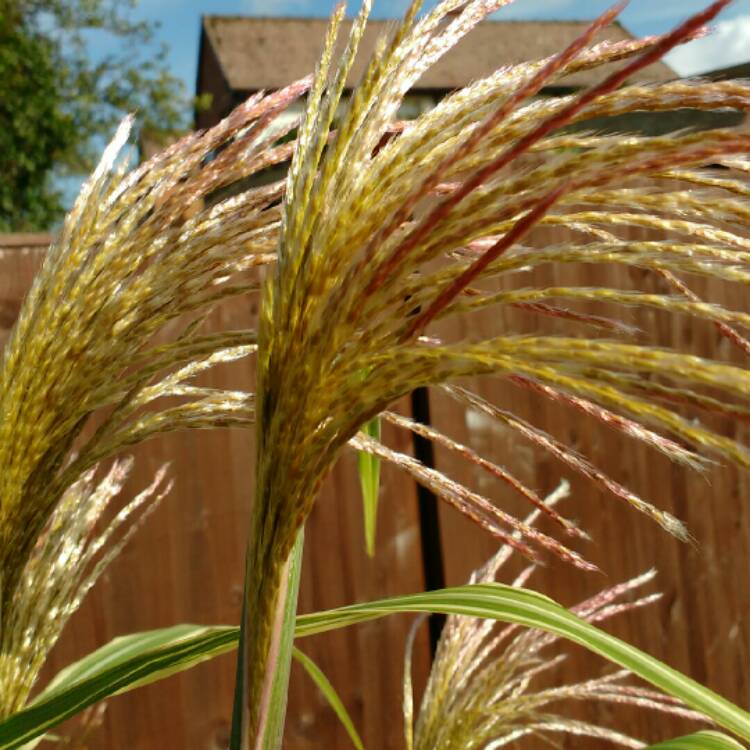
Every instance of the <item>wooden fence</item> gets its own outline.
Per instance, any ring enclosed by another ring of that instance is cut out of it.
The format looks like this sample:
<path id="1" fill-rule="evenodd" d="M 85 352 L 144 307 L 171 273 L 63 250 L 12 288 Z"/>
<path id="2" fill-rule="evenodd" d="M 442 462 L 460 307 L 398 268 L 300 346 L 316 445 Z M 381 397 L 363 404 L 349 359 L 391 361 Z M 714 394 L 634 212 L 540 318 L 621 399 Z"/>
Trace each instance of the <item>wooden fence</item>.
<path id="1" fill-rule="evenodd" d="M 697 541 L 693 545 L 677 543 L 644 518 L 570 474 L 562 466 L 499 428 L 467 416 L 439 394 L 428 394 L 432 424 L 498 460 L 532 486 L 546 493 L 565 475 L 572 481 L 573 496 L 564 506 L 567 516 L 578 518 L 595 540 L 580 548 L 606 575 L 584 575 L 554 561 L 534 574 L 532 585 L 569 605 L 606 586 L 656 566 L 661 602 L 613 621 L 607 628 L 743 705 L 750 704 L 747 670 L 750 629 L 750 589 L 744 581 L 750 541 L 747 475 L 721 467 L 703 477 L 688 473 L 585 417 L 490 377 L 471 385 L 494 403 L 507 406 L 577 449 L 618 480 L 686 520 Z M 175 487 L 74 615 L 49 661 L 45 677 L 117 635 L 184 622 L 235 623 L 239 622 L 245 533 L 253 483 L 253 435 L 239 430 L 179 434 L 157 439 L 135 450 L 136 465 L 123 499 L 147 485 L 159 466 L 169 460 Z M 303 612 L 423 589 L 425 580 L 425 554 L 429 555 L 428 576 L 434 578 L 438 551 L 446 585 L 459 584 L 496 550 L 494 541 L 448 507 L 438 508 L 439 530 L 429 527 L 412 482 L 384 467 L 376 559 L 365 556 L 355 457 L 345 454 L 327 482 L 308 524 L 300 603 Z M 187 673 L 110 700 L 101 725 L 92 736 L 91 747 L 112 750 L 192 749 L 219 750 L 227 746 L 233 678 L 232 654 L 204 664 Z M 300 645 L 326 672 L 349 709 L 369 750 L 402 747 L 401 687 L 404 640 L 413 618 L 402 616 L 311 638 Z M 285 748 L 292 750 L 351 748 L 334 714 L 297 666 L 293 669 Z M 3 343 L 41 258 L 44 243 L 14 239 L 0 251 L 0 335 Z M 648 311 L 629 314 L 629 320 L 655 337 L 658 343 L 731 360 L 736 356 L 712 326 Z M 663 738 L 689 728 L 690 724 L 612 705 L 576 707 L 577 715 L 610 723 L 647 739 Z M 475 336 L 501 330 L 558 330 L 556 322 L 541 321 L 517 309 L 460 319 L 446 334 L 470 329 Z M 527 512 L 515 498 L 439 448 L 435 451 L 435 466 L 488 493 L 513 513 Z M 634 270 L 579 268 L 542 270 L 549 284 L 560 284 L 574 276 L 578 284 L 632 285 Z M 258 312 L 247 300 L 233 300 L 216 311 L 209 324 L 213 329 L 252 326 Z M 556 671 L 556 679 L 575 680 L 603 673 L 609 666 L 572 648 L 573 656 Z M 239 388 L 253 380 L 250 364 L 241 362 L 208 374 L 205 383 Z M 713 283 L 693 286 L 697 292 L 736 309 L 748 308 L 741 290 Z M 420 633 L 414 664 L 417 692 L 424 683 L 429 663 L 428 634 Z M 409 436 L 386 427 L 385 442 L 406 451 L 414 449 Z M 747 429 L 733 424 L 716 425 L 747 442 Z M 411 414 L 412 402 L 405 398 L 398 408 Z M 564 747 L 599 747 L 577 740 Z"/>

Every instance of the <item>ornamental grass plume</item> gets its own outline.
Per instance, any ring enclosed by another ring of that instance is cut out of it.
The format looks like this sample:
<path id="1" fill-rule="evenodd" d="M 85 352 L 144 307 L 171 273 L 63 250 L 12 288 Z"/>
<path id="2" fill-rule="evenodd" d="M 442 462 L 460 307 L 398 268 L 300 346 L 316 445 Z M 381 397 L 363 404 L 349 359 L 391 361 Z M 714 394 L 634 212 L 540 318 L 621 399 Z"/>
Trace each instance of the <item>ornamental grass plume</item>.
<path id="1" fill-rule="evenodd" d="M 122 123 L 44 260 L 3 354 L 0 382 L 0 718 L 22 707 L 45 657 L 70 613 L 120 546 L 109 536 L 148 495 L 139 495 L 102 535 L 91 537 L 94 523 L 124 480 L 130 463 L 117 462 L 99 482 L 94 471 L 109 457 L 138 442 L 169 430 L 252 423 L 252 395 L 194 385 L 190 381 L 215 364 L 251 355 L 257 344 L 254 330 L 201 333 L 200 325 L 216 304 L 231 296 L 252 293 L 258 283 L 251 278 L 252 269 L 273 261 L 278 234 L 280 182 L 220 200 L 216 198 L 226 186 L 289 158 L 292 146 L 280 142 L 295 122 L 277 118 L 309 88 L 305 79 L 271 95 L 254 96 L 213 129 L 188 136 L 130 173 L 122 153 L 132 127 L 132 117 Z M 160 495 L 161 473 L 149 493 Z"/>
<path id="2" fill-rule="evenodd" d="M 643 686 L 626 682 L 631 676 L 627 670 L 621 670 L 573 684 L 550 687 L 536 687 L 539 678 L 566 659 L 565 653 L 549 654 L 560 639 L 549 633 L 466 616 L 450 615 L 441 634 L 416 723 L 413 719 L 413 701 L 411 679 L 411 654 L 414 635 L 423 617 L 414 622 L 405 653 L 404 703 L 406 750 L 431 750 L 435 748 L 487 749 L 504 747 L 528 735 L 534 735 L 551 741 L 556 734 L 597 738 L 628 748 L 644 748 L 643 742 L 614 729 L 567 717 L 550 710 L 550 706 L 572 701 L 603 702 L 620 706 L 632 705 L 704 722 L 705 716 L 688 709 L 677 700 Z M 648 605 L 660 598 L 659 594 L 644 595 L 628 601 L 623 599 L 653 579 L 656 572 L 652 570 L 629 581 L 610 587 L 571 609 L 582 618 L 593 623 Z M 494 582 L 500 569 L 514 554 L 513 548 L 506 544 L 479 570 L 470 577 L 471 584 Z M 543 501 L 548 509 L 569 494 L 569 486 L 563 481 L 558 488 Z M 531 564 L 512 583 L 523 587 L 535 571 Z M 531 527 L 539 517 L 542 510 L 534 510 L 524 522 Z"/>
<path id="3" fill-rule="evenodd" d="M 415 1 L 390 38 L 382 38 L 349 100 L 342 104 L 342 93 L 366 25 L 370 2 L 364 2 L 343 47 L 335 46 L 345 7 L 335 10 L 311 87 L 286 185 L 276 262 L 264 285 L 258 344 L 256 489 L 248 554 L 239 676 L 244 700 L 232 747 L 261 747 L 279 658 L 287 584 L 289 557 L 325 476 L 346 443 L 396 464 L 532 560 L 545 548 L 586 569 L 592 566 L 560 542 L 511 517 L 486 498 L 357 431 L 397 399 L 418 387 L 442 388 L 451 397 L 502 422 L 685 540 L 688 535 L 681 522 L 603 474 L 584 457 L 527 423 L 458 386 L 461 377 L 490 374 L 576 408 L 686 465 L 701 468 L 700 449 L 747 467 L 748 450 L 683 415 L 674 403 L 736 416 L 744 413 L 750 377 L 745 369 L 627 340 L 627 327 L 614 320 L 559 306 L 561 301 L 638 305 L 708 319 L 743 349 L 749 346 L 737 328 L 749 325 L 750 316 L 699 300 L 674 273 L 747 282 L 747 162 L 750 134 L 746 128 L 621 137 L 565 130 L 593 118 L 644 110 L 749 108 L 750 87 L 744 82 L 675 81 L 647 86 L 623 86 L 635 74 L 678 44 L 696 36 L 726 3 L 721 0 L 665 36 L 623 42 L 592 44 L 593 36 L 616 17 L 622 5 L 603 14 L 569 47 L 549 59 L 508 67 L 451 95 L 414 121 L 398 124 L 396 114 L 406 92 L 430 66 L 504 0 L 446 0 L 421 17 Z M 675 293 L 655 294 L 606 288 L 530 287 L 497 293 L 492 281 L 549 263 L 628 264 L 669 280 Z M 489 339 L 445 340 L 436 324 L 451 315 L 509 304 L 581 325 L 568 336 L 522 336 L 506 330 Z M 446 445 L 503 479 L 554 519 L 569 536 L 582 533 L 505 470 L 433 430 L 402 419 L 397 423 Z M 575 71 L 618 61 L 618 67 L 594 87 L 560 98 L 534 99 L 541 88 Z M 577 240 L 536 249 L 524 243 L 535 226 L 573 226 Z M 621 228 L 652 229 L 657 238 L 639 241 L 621 237 Z M 705 168 L 717 164 L 730 168 L 719 176 Z"/>
<path id="4" fill-rule="evenodd" d="M 132 459 L 114 462 L 104 478 L 97 482 L 95 468 L 87 471 L 65 491 L 26 563 L 12 599 L 4 610 L 6 616 L 0 636 L 0 718 L 5 718 L 20 710 L 26 703 L 44 662 L 70 617 L 110 562 L 116 557 L 137 529 L 172 486 L 164 481 L 166 466 L 159 471 L 152 484 L 127 503 L 99 533 L 95 529 L 114 497 L 120 493 L 133 464 Z"/>
<path id="5" fill-rule="evenodd" d="M 505 512 L 490 500 L 359 430 L 378 415 L 447 448 L 501 479 L 557 523 L 565 538 L 584 533 L 499 464 L 433 429 L 388 412 L 389 404 L 418 387 L 431 387 L 505 425 L 679 536 L 688 538 L 681 522 L 602 473 L 585 457 L 523 420 L 465 389 L 462 377 L 486 374 L 570 405 L 687 466 L 702 468 L 700 450 L 747 467 L 748 449 L 685 416 L 684 408 L 746 419 L 750 376 L 743 368 L 635 342 L 626 324 L 574 303 L 640 306 L 707 319 L 746 353 L 750 345 L 739 330 L 750 325 L 749 315 L 700 300 L 682 275 L 750 282 L 747 204 L 750 134 L 746 127 L 653 135 L 607 136 L 586 128 L 587 120 L 637 111 L 750 109 L 750 84 L 733 81 L 675 81 L 647 86 L 623 84 L 675 46 L 700 34 L 729 0 L 720 0 L 665 36 L 594 44 L 593 39 L 622 9 L 619 5 L 592 22 L 583 35 L 551 58 L 507 67 L 449 96 L 411 123 L 398 122 L 398 106 L 420 76 L 479 22 L 508 0 L 444 0 L 423 16 L 415 0 L 390 37 L 381 39 L 349 101 L 341 99 L 371 7 L 366 0 L 343 45 L 336 46 L 345 6 L 335 10 L 316 74 L 269 95 L 258 93 L 207 132 L 192 134 L 130 173 L 120 156 L 132 123 L 126 119 L 84 189 L 40 271 L 4 353 L 0 383 L 0 621 L 4 635 L 36 546 L 72 486 L 103 460 L 155 434 L 173 429 L 256 425 L 257 461 L 240 650 L 232 748 L 263 747 L 275 679 L 285 670 L 282 617 L 297 596 L 287 576 L 293 549 L 327 472 L 346 445 L 394 463 L 532 561 L 548 551 L 585 570 L 594 567 L 562 542 Z M 491 338 L 447 339 L 440 327 L 450 316 L 507 305 L 570 323 L 570 335 L 525 336 L 501 329 Z M 533 270 L 554 263 L 626 265 L 661 278 L 671 292 L 541 285 Z M 214 305 L 235 295 L 261 295 L 259 329 L 200 334 L 201 322 Z M 216 363 L 256 355 L 256 395 L 192 385 L 190 380 Z M 613 71 L 590 89 L 556 98 L 534 98 L 543 88 L 574 72 L 604 65 Z M 535 227 L 574 228 L 575 240 L 534 248 L 528 237 Z M 291 159 L 286 180 L 244 190 L 245 178 Z M 277 117 L 305 94 L 308 109 L 300 123 Z M 497 279 L 528 285 L 498 292 Z M 625 236 L 634 227 L 649 233 L 637 241 Z"/>

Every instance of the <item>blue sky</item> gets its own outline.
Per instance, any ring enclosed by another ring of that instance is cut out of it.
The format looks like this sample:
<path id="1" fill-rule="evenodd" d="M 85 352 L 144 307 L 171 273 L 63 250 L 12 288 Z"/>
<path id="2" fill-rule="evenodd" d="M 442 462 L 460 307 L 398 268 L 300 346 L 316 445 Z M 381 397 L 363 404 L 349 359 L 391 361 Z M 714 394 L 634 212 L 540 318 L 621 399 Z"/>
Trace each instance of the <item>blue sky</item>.
<path id="1" fill-rule="evenodd" d="M 177 0 L 140 0 L 137 12 L 139 17 L 161 22 L 158 38 L 170 46 L 170 64 L 173 72 L 184 80 L 189 93 L 194 93 L 195 87 L 200 18 L 202 14 L 221 14 L 263 16 L 328 16 L 334 6 L 334 0 Z M 743 62 L 750 62 L 750 0 L 736 0 L 721 16 L 711 37 L 686 45 L 671 55 L 669 61 L 679 73 L 687 75 Z M 631 32 L 639 36 L 667 30 L 691 13 L 699 10 L 707 4 L 707 0 L 632 0 L 621 16 L 621 21 Z M 613 0 L 517 0 L 494 16 L 498 19 L 590 19 L 611 5 Z M 381 18 L 401 16 L 407 5 L 407 0 L 374 0 L 373 16 Z M 349 2 L 350 11 L 358 8 L 358 2 Z M 425 7 L 435 6 L 435 0 L 426 0 Z"/>

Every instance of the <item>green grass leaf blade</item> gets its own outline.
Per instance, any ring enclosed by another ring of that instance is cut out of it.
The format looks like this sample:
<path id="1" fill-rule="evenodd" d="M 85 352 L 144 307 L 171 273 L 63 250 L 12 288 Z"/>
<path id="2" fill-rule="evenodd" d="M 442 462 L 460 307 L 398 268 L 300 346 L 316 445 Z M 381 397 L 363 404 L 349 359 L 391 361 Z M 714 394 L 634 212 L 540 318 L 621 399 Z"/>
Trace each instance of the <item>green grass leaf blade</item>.
<path id="1" fill-rule="evenodd" d="M 297 622 L 297 636 L 304 636 L 375 619 L 398 612 L 437 612 L 495 619 L 541 629 L 561 636 L 627 669 L 666 693 L 682 700 L 691 708 L 704 714 L 719 726 L 734 733 L 746 741 L 750 740 L 750 715 L 746 711 L 651 656 L 586 622 L 546 596 L 527 590 L 495 583 L 463 586 L 353 605 L 325 612 L 299 616 Z"/>
<path id="2" fill-rule="evenodd" d="M 367 553 L 370 557 L 374 557 L 380 480 L 380 460 L 376 457 L 360 450 L 358 456 L 358 469 L 363 500 L 365 536 Z M 381 434 L 381 418 L 377 416 L 363 426 L 362 431 L 369 437 L 380 440 Z"/>
<path id="3" fill-rule="evenodd" d="M 0 722 L 0 749 L 19 748 L 63 721 L 102 699 L 160 680 L 170 675 L 186 670 L 199 663 L 236 648 L 238 637 L 238 627 L 179 625 L 173 627 L 120 637 L 61 671 L 40 695 L 27 708 Z"/>
<path id="4" fill-rule="evenodd" d="M 689 735 L 673 739 L 650 746 L 644 750 L 744 750 L 742 746 L 735 740 L 727 736 L 717 732 L 706 730 Z"/>
<path id="5" fill-rule="evenodd" d="M 150 653 L 156 656 L 162 652 L 167 653 L 170 649 L 181 650 L 186 643 L 197 645 L 199 650 L 191 653 L 191 665 L 213 657 L 214 653 L 209 651 L 204 654 L 200 649 L 201 644 L 205 644 L 206 648 L 211 649 L 217 644 L 216 637 L 223 632 L 227 634 L 236 629 L 232 627 L 181 624 L 176 626 L 117 637 L 104 646 L 61 670 L 55 676 L 33 702 L 38 703 L 74 684 L 82 682 L 111 668 L 116 669 L 130 659 Z M 162 670 L 156 678 L 145 677 L 135 685 L 128 685 L 127 690 L 170 676 Z M 218 638 L 220 653 L 233 647 L 222 648 L 223 639 Z M 174 673 L 182 671 L 178 662 L 175 666 Z"/>
<path id="6" fill-rule="evenodd" d="M 272 686 L 269 715 L 264 736 L 264 749 L 269 750 L 276 750 L 282 747 L 283 733 L 286 713 L 289 677 L 294 646 L 296 614 L 304 545 L 304 526 L 298 532 L 296 541 L 290 557 L 289 574 L 286 599 L 284 610 L 279 656 Z"/>
<path id="7" fill-rule="evenodd" d="M 293 651 L 293 656 L 303 667 L 326 699 L 347 732 L 353 744 L 357 750 L 365 750 L 363 743 L 355 727 L 353 722 L 335 689 L 323 672 L 307 655 L 295 647 Z"/>
<path id="8" fill-rule="evenodd" d="M 528 590 L 497 584 L 477 584 L 385 599 L 296 617 L 296 637 L 302 637 L 376 619 L 400 612 L 436 612 L 494 619 L 540 629 L 560 635 L 627 669 L 668 694 L 681 699 L 690 707 L 704 714 L 722 728 L 732 732 L 746 741 L 750 740 L 750 715 L 746 711 L 654 658 L 586 622 L 545 596 Z M 18 748 L 95 702 L 189 668 L 204 660 L 236 648 L 239 635 L 237 627 L 183 625 L 117 639 L 62 672 L 31 706 L 0 723 L 0 750 Z M 697 747 L 721 750 L 737 746 L 724 744 L 685 745 L 686 750 Z M 710 733 L 703 743 L 719 741 Z"/>

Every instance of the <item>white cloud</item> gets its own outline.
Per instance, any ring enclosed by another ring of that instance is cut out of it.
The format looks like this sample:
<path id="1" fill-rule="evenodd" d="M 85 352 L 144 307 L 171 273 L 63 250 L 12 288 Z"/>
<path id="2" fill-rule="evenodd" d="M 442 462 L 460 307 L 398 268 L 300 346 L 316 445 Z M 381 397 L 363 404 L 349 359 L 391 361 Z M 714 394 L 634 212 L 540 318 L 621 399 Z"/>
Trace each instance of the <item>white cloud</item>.
<path id="1" fill-rule="evenodd" d="M 750 14 L 717 23 L 712 34 L 678 48 L 665 57 L 666 61 L 679 75 L 692 75 L 738 64 L 750 62 Z"/>

